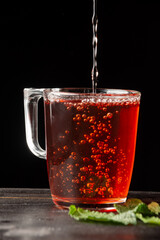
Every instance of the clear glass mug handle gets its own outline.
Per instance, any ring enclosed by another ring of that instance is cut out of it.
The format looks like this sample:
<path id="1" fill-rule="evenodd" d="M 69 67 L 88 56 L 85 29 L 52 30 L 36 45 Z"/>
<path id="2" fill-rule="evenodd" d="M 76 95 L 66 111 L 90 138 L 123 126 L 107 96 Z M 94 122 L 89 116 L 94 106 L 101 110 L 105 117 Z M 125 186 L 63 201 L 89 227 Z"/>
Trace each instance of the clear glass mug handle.
<path id="1" fill-rule="evenodd" d="M 31 152 L 35 155 L 40 158 L 46 159 L 46 151 L 41 148 L 39 144 L 38 137 L 38 103 L 40 98 L 43 97 L 43 89 L 25 88 L 24 91 L 24 106 L 25 120 L 25 124 L 26 138 L 27 144 Z"/>

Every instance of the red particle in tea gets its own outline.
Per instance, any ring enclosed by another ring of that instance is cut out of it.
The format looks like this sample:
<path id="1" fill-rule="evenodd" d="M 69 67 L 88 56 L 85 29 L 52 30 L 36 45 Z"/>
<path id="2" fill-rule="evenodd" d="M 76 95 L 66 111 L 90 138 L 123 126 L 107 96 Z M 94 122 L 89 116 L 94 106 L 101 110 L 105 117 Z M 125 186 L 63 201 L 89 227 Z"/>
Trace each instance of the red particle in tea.
<path id="1" fill-rule="evenodd" d="M 76 152 L 71 152 L 72 157 L 73 156 L 76 156 Z"/>
<path id="2" fill-rule="evenodd" d="M 95 120 L 94 119 L 90 119 L 89 121 L 90 123 L 94 123 Z"/>
<path id="3" fill-rule="evenodd" d="M 87 183 L 87 188 L 93 189 L 95 183 L 89 182 L 91 183 Z"/>
<path id="4" fill-rule="evenodd" d="M 107 119 L 107 115 L 104 115 L 103 118 L 104 119 L 106 120 Z"/>
<path id="5" fill-rule="evenodd" d="M 83 107 L 82 106 L 78 106 L 77 109 L 77 111 L 82 111 L 83 109 Z"/>
<path id="6" fill-rule="evenodd" d="M 81 119 L 81 117 L 77 117 L 77 121 L 80 121 Z"/>
<path id="7" fill-rule="evenodd" d="M 89 162 L 91 160 L 87 157 L 84 157 L 83 160 L 85 162 Z"/>
<path id="8" fill-rule="evenodd" d="M 90 137 L 94 137 L 96 135 L 94 133 L 90 133 Z"/>
<path id="9" fill-rule="evenodd" d="M 63 148 L 64 150 L 68 150 L 68 148 L 66 144 Z"/>
<path id="10" fill-rule="evenodd" d="M 111 119 L 113 117 L 113 113 L 109 112 L 108 114 L 107 112 L 107 118 Z"/>
<path id="11" fill-rule="evenodd" d="M 88 167 L 83 167 L 79 169 L 81 170 L 79 171 L 87 172 L 88 171 Z"/>
<path id="12" fill-rule="evenodd" d="M 87 142 L 85 140 L 81 140 L 80 143 L 81 144 L 85 144 Z"/>
<path id="13" fill-rule="evenodd" d="M 81 176 L 80 180 L 81 178 L 81 181 L 85 181 L 86 177 L 85 176 Z"/>
<path id="14" fill-rule="evenodd" d="M 88 142 L 92 144 L 94 143 L 94 139 L 89 139 Z"/>

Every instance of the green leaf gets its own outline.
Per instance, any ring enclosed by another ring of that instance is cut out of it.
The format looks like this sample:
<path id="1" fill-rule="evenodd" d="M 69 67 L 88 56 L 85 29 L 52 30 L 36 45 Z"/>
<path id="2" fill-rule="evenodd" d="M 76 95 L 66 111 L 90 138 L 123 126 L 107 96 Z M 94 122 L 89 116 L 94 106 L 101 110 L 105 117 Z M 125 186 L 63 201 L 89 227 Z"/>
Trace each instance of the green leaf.
<path id="1" fill-rule="evenodd" d="M 137 219 L 141 220 L 144 224 L 145 223 L 160 225 L 160 218 L 155 215 L 159 215 L 160 211 L 160 205 L 156 202 L 152 202 L 148 205 L 144 203 L 139 199 L 132 198 L 127 200 L 126 203 L 122 204 L 116 204 L 114 205 L 118 213 L 118 214 L 112 213 L 114 212 L 108 213 L 101 212 L 95 211 L 85 210 L 81 208 L 76 208 L 76 206 L 75 205 L 71 205 L 69 211 L 69 215 L 75 219 L 78 220 L 83 221 L 87 221 L 102 222 L 110 224 L 120 224 L 127 225 L 131 224 L 135 225 L 137 223 Z"/>
<path id="2" fill-rule="evenodd" d="M 111 213 L 107 213 L 95 211 L 85 210 L 81 208 L 77 208 L 73 205 L 71 205 L 69 211 L 69 215 L 75 219 L 78 220 L 85 221 L 89 221 L 102 222 L 107 223 L 128 225 L 131 224 L 135 225 L 137 222 L 135 214 L 131 211 L 126 212 L 118 214 Z"/>
<path id="3" fill-rule="evenodd" d="M 114 204 L 114 206 L 119 213 L 125 212 L 129 210 L 133 210 L 131 211 L 135 212 L 139 205 L 144 203 L 139 199 L 133 198 L 129 199 L 122 205 L 123 204 Z"/>
<path id="4" fill-rule="evenodd" d="M 147 205 L 144 203 L 139 204 L 136 208 L 135 206 L 135 209 L 133 209 L 134 213 L 141 213 L 141 214 L 150 216 L 151 214 L 151 216 L 155 214 L 153 213 L 149 210 Z"/>
<path id="5" fill-rule="evenodd" d="M 160 205 L 156 202 L 150 202 L 152 203 L 148 204 L 148 208 L 151 212 L 156 214 L 157 216 L 160 212 Z"/>
<path id="6" fill-rule="evenodd" d="M 130 209 L 130 210 L 135 208 L 136 207 L 140 204 L 143 203 L 140 199 L 134 198 L 130 198 L 129 200 L 128 198 L 125 204 L 126 207 Z"/>
<path id="7" fill-rule="evenodd" d="M 140 214 L 151 216 L 158 215 L 158 214 L 160 211 L 159 204 L 155 202 L 152 203 L 147 206 L 147 204 L 143 203 L 140 199 L 136 199 L 132 198 L 130 199 L 128 199 L 123 205 L 121 204 L 116 204 L 114 205 L 116 209 L 118 212 L 119 213 L 126 212 L 130 210 L 131 211 L 135 213 L 142 213 Z"/>
<path id="8" fill-rule="evenodd" d="M 70 205 L 69 212 L 70 217 L 71 216 L 76 214 L 77 210 L 75 205 Z"/>
<path id="9" fill-rule="evenodd" d="M 160 225 L 160 218 L 159 217 L 151 216 L 152 217 L 148 216 L 144 216 L 140 213 L 136 213 L 136 217 L 142 221 L 143 223 L 152 224 Z"/>

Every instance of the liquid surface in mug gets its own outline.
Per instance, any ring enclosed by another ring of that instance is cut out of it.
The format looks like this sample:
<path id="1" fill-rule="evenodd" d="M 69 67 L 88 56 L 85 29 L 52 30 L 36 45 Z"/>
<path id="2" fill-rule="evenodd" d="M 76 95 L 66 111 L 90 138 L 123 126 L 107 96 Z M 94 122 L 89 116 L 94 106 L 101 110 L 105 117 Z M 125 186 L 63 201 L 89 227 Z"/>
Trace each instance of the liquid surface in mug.
<path id="1" fill-rule="evenodd" d="M 71 100 L 55 99 L 51 101 L 45 100 L 47 147 L 47 159 L 49 182 L 53 201 L 61 201 L 73 203 L 92 203 L 97 204 L 113 202 L 119 202 L 127 197 L 132 174 L 135 151 L 139 105 L 139 101 L 105 102 L 103 99 L 96 102 L 89 100 Z"/>

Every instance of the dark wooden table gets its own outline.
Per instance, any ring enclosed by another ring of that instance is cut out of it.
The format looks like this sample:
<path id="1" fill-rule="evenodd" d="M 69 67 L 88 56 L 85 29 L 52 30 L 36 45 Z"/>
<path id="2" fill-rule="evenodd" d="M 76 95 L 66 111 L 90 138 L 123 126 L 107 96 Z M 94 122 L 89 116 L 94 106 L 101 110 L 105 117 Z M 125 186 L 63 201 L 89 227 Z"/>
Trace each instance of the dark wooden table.
<path id="1" fill-rule="evenodd" d="M 114 240 L 112 239 L 121 240 L 121 239 L 128 240 L 142 239 L 156 240 L 160 239 L 160 227 L 158 226 L 140 224 L 136 226 L 119 226 L 107 225 L 100 223 L 90 223 L 78 222 L 71 218 L 70 217 L 67 210 L 61 210 L 55 207 L 51 199 L 49 189 L 0 189 L 0 239 L 21 239 L 26 240 L 33 239 L 37 239 L 72 240 L 83 239 L 90 240 L 98 239 L 102 240 L 107 239 Z M 128 197 L 134 197 L 142 199 L 144 202 L 148 203 L 152 201 L 156 201 L 160 203 L 160 192 L 130 192 Z"/>

